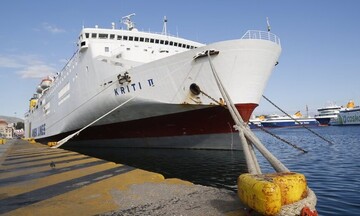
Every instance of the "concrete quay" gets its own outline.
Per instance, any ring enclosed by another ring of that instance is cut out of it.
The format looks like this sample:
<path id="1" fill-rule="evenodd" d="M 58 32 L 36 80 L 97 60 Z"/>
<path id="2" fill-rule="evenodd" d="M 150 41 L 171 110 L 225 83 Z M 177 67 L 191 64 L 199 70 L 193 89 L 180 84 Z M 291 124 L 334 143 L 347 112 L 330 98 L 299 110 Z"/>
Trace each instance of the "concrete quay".
<path id="1" fill-rule="evenodd" d="M 166 179 L 160 174 L 139 169 L 121 164 L 117 164 L 77 153 L 61 149 L 54 149 L 38 143 L 32 143 L 22 140 L 10 140 L 0 146 L 0 215 L 7 215 L 133 215 L 240 215 L 249 215 L 244 206 L 240 201 L 236 193 L 231 191 L 198 185 L 178 179 Z"/>

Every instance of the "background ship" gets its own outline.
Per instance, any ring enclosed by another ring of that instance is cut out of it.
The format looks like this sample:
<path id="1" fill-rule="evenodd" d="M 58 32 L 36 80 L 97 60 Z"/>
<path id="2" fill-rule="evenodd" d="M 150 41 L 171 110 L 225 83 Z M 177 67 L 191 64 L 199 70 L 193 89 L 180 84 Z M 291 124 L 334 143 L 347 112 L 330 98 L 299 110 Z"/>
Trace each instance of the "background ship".
<path id="1" fill-rule="evenodd" d="M 333 124 L 334 125 L 360 125 L 360 108 L 359 106 L 355 106 L 355 104 L 353 100 L 351 100 L 347 103 L 346 107 L 341 108 L 338 114 L 337 122 L 336 120 Z"/>
<path id="2" fill-rule="evenodd" d="M 169 35 L 166 31 L 167 20 L 164 20 L 164 31 L 160 34 L 138 31 L 131 19 L 134 14 L 122 17 L 127 29 L 116 29 L 114 22 L 111 29 L 96 28 L 83 28 L 79 35 L 78 48 L 71 59 L 57 75 L 45 78 L 37 89 L 37 93 L 31 98 L 29 111 L 25 117 L 25 136 L 44 143 L 58 141 L 84 127 L 90 126 L 69 141 L 66 145 L 128 147 L 198 148 L 203 149 L 240 149 L 240 141 L 233 127 L 234 122 L 225 106 L 212 72 L 215 69 L 244 120 L 248 121 L 251 114 L 259 102 L 269 77 L 278 60 L 281 50 L 280 39 L 268 31 L 247 31 L 241 39 L 218 42 L 208 45 Z M 209 65 L 211 60 L 214 68 Z M 116 108 L 123 103 L 122 107 Z"/>
<path id="3" fill-rule="evenodd" d="M 338 106 L 334 104 L 335 105 L 331 105 L 321 108 L 317 109 L 318 113 L 319 114 L 315 115 L 315 119 L 320 123 L 318 124 L 325 126 L 337 121 L 338 115 L 341 108 L 341 106 Z"/>
<path id="4" fill-rule="evenodd" d="M 318 126 L 319 122 L 314 118 L 307 116 L 303 117 L 299 110 L 291 118 L 288 116 L 280 116 L 276 114 L 266 116 L 266 118 L 260 122 L 263 127 L 290 127 L 301 126 L 301 124 L 305 125 L 306 126 Z"/>

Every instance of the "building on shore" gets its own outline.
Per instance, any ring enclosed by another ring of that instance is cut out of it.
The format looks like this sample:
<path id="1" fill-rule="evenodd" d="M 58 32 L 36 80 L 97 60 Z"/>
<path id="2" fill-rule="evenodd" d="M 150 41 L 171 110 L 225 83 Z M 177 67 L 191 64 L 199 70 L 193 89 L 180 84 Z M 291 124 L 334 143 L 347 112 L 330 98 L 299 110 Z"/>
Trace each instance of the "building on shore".
<path id="1" fill-rule="evenodd" d="M 12 139 L 13 137 L 14 129 L 13 124 L 9 124 L 4 120 L 0 119 L 0 138 Z"/>

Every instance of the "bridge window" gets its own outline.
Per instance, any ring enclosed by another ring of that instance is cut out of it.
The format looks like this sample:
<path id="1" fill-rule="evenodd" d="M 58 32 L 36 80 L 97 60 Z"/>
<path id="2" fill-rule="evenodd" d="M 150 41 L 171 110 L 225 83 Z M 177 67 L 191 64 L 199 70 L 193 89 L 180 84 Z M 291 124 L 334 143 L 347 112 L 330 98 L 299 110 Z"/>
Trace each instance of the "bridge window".
<path id="1" fill-rule="evenodd" d="M 99 34 L 99 38 L 102 39 L 107 39 L 108 38 L 108 34 Z"/>
<path id="2" fill-rule="evenodd" d="M 114 39 L 115 37 L 115 35 L 114 34 L 110 34 L 110 39 Z"/>
<path id="3" fill-rule="evenodd" d="M 86 38 L 89 38 L 89 33 L 85 33 Z"/>
<path id="4" fill-rule="evenodd" d="M 129 36 L 129 41 L 133 41 L 133 36 Z"/>
<path id="5" fill-rule="evenodd" d="M 128 40 L 128 37 L 127 36 L 123 36 L 123 40 Z"/>
<path id="6" fill-rule="evenodd" d="M 97 34 L 96 33 L 92 33 L 91 36 L 93 38 L 97 38 Z"/>
<path id="7" fill-rule="evenodd" d="M 135 37 L 134 40 L 135 41 L 139 41 L 139 37 Z"/>
<path id="8" fill-rule="evenodd" d="M 122 36 L 120 35 L 118 35 L 117 38 L 117 40 L 122 40 Z"/>
<path id="9" fill-rule="evenodd" d="M 140 37 L 140 42 L 144 42 L 144 38 L 142 37 Z"/>
<path id="10" fill-rule="evenodd" d="M 150 39 L 150 43 L 154 43 L 154 39 Z"/>

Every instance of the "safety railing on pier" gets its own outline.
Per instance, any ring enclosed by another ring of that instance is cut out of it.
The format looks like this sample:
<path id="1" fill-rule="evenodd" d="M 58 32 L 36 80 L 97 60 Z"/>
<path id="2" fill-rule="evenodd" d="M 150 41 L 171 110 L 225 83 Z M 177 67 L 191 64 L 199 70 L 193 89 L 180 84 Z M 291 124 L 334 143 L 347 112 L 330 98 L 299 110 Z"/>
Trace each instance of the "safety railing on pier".
<path id="1" fill-rule="evenodd" d="M 253 39 L 268 40 L 273 42 L 279 45 L 281 45 L 280 40 L 280 38 L 274 34 L 268 31 L 250 30 L 248 30 L 242 37 L 241 39 Z"/>

